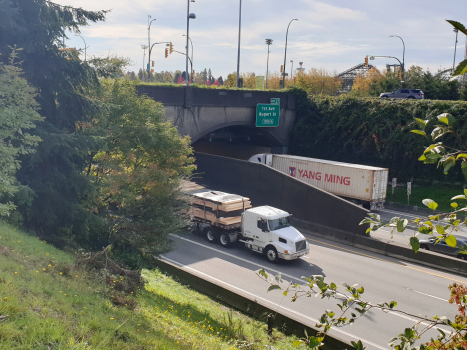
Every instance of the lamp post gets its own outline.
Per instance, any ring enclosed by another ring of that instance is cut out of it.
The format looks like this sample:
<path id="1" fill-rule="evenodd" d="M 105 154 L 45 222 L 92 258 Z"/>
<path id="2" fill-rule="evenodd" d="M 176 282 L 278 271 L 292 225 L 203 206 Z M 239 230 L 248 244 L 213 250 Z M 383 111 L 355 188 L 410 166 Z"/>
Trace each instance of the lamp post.
<path id="1" fill-rule="evenodd" d="M 145 65 L 145 50 L 149 48 L 147 45 L 141 45 L 141 47 L 143 50 L 143 65 L 142 76 L 142 80 L 144 83 L 144 79 Z"/>
<path id="2" fill-rule="evenodd" d="M 267 64 L 266 81 L 266 89 L 268 89 L 268 70 L 269 56 L 270 50 L 269 50 L 271 43 L 272 45 L 273 40 L 271 39 L 265 39 L 266 43 L 268 46 Z"/>
<path id="3" fill-rule="evenodd" d="M 238 43 L 238 47 L 237 66 L 236 87 L 239 88 L 239 77 L 240 71 L 239 73 L 240 61 L 240 51 L 241 33 L 241 12 L 242 0 L 240 0 L 239 3 L 239 26 Z"/>
<path id="4" fill-rule="evenodd" d="M 291 62 L 291 72 L 290 81 L 290 85 L 292 85 L 293 77 L 293 60 L 289 61 Z"/>
<path id="5" fill-rule="evenodd" d="M 401 67 L 402 78 L 402 82 L 404 78 L 405 64 L 405 44 L 403 40 L 400 36 L 394 35 L 393 35 L 389 37 L 396 37 L 400 38 L 403 44 L 403 59 Z"/>
<path id="6" fill-rule="evenodd" d="M 191 71 L 192 81 L 193 79 L 193 52 L 194 52 L 193 48 L 193 44 L 191 38 L 189 38 L 189 40 L 191 44 L 191 50 L 192 48 L 191 55 Z M 184 36 L 186 36 L 186 34 L 181 35 Z"/>
<path id="7" fill-rule="evenodd" d="M 149 83 L 150 68 L 150 64 L 152 47 L 150 41 L 150 27 L 153 21 L 157 20 L 155 19 L 153 19 L 150 21 L 151 16 L 149 14 L 148 16 L 148 49 L 149 47 L 148 60 L 147 68 L 148 76 L 147 80 Z"/>
<path id="8" fill-rule="evenodd" d="M 371 60 L 373 60 L 377 57 L 389 58 L 396 59 L 399 63 L 401 67 L 403 67 L 403 63 L 401 63 L 401 62 L 398 58 L 391 56 L 369 56 L 370 61 Z M 402 73 L 401 75 L 401 88 L 402 86 L 403 81 L 404 83 Z"/>
<path id="9" fill-rule="evenodd" d="M 292 19 L 289 23 L 288 27 L 287 28 L 286 36 L 285 49 L 284 59 L 283 76 L 283 80 L 282 78 L 283 84 L 283 88 L 285 88 L 285 83 L 286 61 L 287 45 L 288 37 L 288 33 L 290 25 L 293 21 L 298 21 L 298 19 Z"/>
<path id="10" fill-rule="evenodd" d="M 187 31 L 186 38 L 187 36 L 186 43 L 186 68 L 185 73 L 186 71 L 185 81 L 185 85 L 188 86 L 189 77 L 188 70 L 189 50 L 189 23 L 190 19 L 196 19 L 196 15 L 194 13 L 190 13 L 189 10 L 190 5 L 190 1 L 194 3 L 196 1 L 194 0 L 187 0 Z"/>
<path id="11" fill-rule="evenodd" d="M 74 35 L 77 36 L 81 37 L 82 41 L 83 40 L 85 47 L 84 46 L 85 54 L 85 63 L 86 61 L 86 50 L 87 48 L 86 43 L 84 39 L 81 35 L 77 34 Z"/>
<path id="12" fill-rule="evenodd" d="M 455 48 L 454 52 L 453 69 L 453 74 L 455 69 L 456 52 L 458 40 L 458 30 L 456 27 L 454 30 L 455 34 L 456 32 Z"/>

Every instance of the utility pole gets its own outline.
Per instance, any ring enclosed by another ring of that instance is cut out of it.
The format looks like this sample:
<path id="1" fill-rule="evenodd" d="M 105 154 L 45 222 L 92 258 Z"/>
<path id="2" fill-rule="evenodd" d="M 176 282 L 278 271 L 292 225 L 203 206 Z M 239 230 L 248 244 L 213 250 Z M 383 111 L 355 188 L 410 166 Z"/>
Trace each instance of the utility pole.
<path id="1" fill-rule="evenodd" d="M 454 53 L 453 68 L 453 73 L 455 70 L 455 66 L 456 56 L 456 52 L 458 40 L 458 30 L 456 27 L 454 30 L 455 34 L 456 32 L 455 47 Z"/>
<path id="2" fill-rule="evenodd" d="M 237 66 L 237 70 L 236 85 L 237 89 L 239 86 L 239 82 L 240 68 L 239 70 L 240 64 L 240 52 L 241 34 L 241 14 L 242 0 L 239 0 L 239 26 L 238 43 L 238 47 Z"/>
<path id="3" fill-rule="evenodd" d="M 286 36 L 285 49 L 284 59 L 283 72 L 283 77 L 282 82 L 283 80 L 283 84 L 282 88 L 285 88 L 285 83 L 286 65 L 286 59 L 287 49 L 288 33 L 290 25 L 293 21 L 298 21 L 298 19 L 292 19 L 289 23 L 289 24 L 287 28 Z"/>

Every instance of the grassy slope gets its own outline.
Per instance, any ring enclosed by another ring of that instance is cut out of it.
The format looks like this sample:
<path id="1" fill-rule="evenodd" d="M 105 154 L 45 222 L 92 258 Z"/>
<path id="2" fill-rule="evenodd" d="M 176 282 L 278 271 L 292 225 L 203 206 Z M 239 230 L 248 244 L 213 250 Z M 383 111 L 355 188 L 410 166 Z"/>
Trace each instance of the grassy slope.
<path id="1" fill-rule="evenodd" d="M 423 199 L 432 199 L 440 205 L 437 210 L 449 212 L 453 210 L 450 204 L 452 203 L 451 198 L 457 195 L 465 194 L 462 186 L 455 186 L 453 185 L 449 186 L 437 184 L 438 185 L 428 185 L 412 186 L 412 193 L 410 196 L 410 205 L 416 205 L 422 208 L 427 208 L 422 202 Z M 399 187 L 395 188 L 394 195 L 392 195 L 392 190 L 391 186 L 388 186 L 386 200 L 389 201 L 403 204 L 407 204 L 407 187 Z M 467 201 L 459 200 L 456 202 L 461 206 L 467 205 Z"/>
<path id="2" fill-rule="evenodd" d="M 209 298 L 181 285 L 158 271 L 143 271 L 148 282 L 144 290 L 137 296 L 128 298 L 128 303 L 136 300 L 136 309 L 123 306 L 115 306 L 109 301 L 113 290 L 102 279 L 70 266 L 76 256 L 59 250 L 0 221 L 0 348 L 5 349 L 219 349 L 265 349 L 269 344 L 277 349 L 292 349 L 292 344 L 295 339 L 276 332 L 273 338 L 267 338 L 265 322 L 254 320 L 213 301 Z"/>

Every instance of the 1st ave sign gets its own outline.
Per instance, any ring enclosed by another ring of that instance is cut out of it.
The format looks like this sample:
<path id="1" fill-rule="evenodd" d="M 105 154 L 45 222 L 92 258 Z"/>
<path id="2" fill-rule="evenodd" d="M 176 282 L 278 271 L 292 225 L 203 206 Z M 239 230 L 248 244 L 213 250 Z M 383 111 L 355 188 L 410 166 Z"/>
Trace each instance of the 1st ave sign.
<path id="1" fill-rule="evenodd" d="M 280 105 L 276 104 L 258 104 L 256 114 L 256 127 L 279 127 Z"/>

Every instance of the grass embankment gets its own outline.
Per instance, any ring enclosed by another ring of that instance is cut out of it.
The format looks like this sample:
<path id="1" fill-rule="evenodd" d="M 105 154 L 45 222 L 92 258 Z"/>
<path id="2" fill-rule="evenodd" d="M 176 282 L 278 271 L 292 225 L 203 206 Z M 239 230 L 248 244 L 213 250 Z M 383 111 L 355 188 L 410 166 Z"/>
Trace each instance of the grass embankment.
<path id="1" fill-rule="evenodd" d="M 228 308 L 180 284 L 158 271 L 143 271 L 148 283 L 140 293 L 116 299 L 111 296 L 117 293 L 113 286 L 119 281 L 105 280 L 72 265 L 76 254 L 67 254 L 0 221 L 0 349 L 199 349 L 265 349 L 268 345 L 278 349 L 292 349 L 293 337 L 287 337 L 276 331 L 271 339 L 267 336 L 265 322 L 260 322 Z"/>
<path id="2" fill-rule="evenodd" d="M 418 185 L 412 186 L 412 192 L 410 196 L 410 205 L 413 206 L 417 205 L 418 207 L 427 208 L 422 202 L 423 199 L 431 199 L 440 205 L 437 210 L 448 212 L 454 210 L 451 206 L 452 201 L 451 200 L 454 196 L 464 194 L 464 190 L 462 186 L 434 184 L 436 185 Z M 407 188 L 402 186 L 394 188 L 394 195 L 392 195 L 392 190 L 391 186 L 388 186 L 386 200 L 392 202 L 403 204 L 408 204 L 407 197 Z M 457 203 L 461 206 L 467 205 L 467 201 L 463 200 L 458 200 Z"/>

